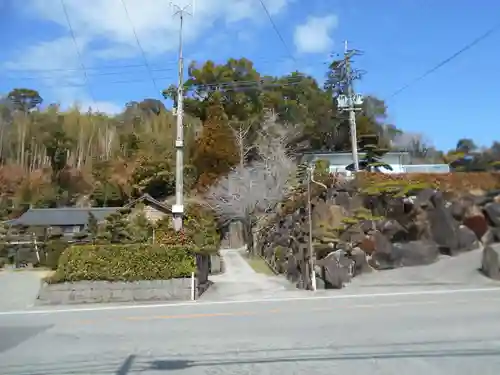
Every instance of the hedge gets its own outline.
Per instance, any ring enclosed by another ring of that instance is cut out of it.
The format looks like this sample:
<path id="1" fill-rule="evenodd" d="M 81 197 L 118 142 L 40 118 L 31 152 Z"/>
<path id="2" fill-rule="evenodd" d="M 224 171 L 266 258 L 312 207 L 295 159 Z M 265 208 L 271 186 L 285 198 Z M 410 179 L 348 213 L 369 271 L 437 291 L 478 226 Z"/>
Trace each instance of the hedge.
<path id="1" fill-rule="evenodd" d="M 60 258 L 58 267 L 54 275 L 46 281 L 50 283 L 72 282 L 85 280 L 98 281 L 124 281 L 129 282 L 143 280 L 164 280 L 190 276 L 195 270 L 195 261 L 192 248 L 184 246 L 174 246 L 139 244 L 124 245 L 118 244 L 107 244 L 105 245 L 81 245 L 73 246 L 65 250 Z"/>

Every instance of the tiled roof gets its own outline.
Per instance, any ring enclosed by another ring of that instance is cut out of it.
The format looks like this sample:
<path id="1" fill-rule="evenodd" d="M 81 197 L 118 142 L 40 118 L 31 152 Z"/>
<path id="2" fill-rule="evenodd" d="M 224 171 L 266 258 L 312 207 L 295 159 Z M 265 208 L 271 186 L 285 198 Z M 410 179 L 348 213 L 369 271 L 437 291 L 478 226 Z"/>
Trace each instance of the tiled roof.
<path id="1" fill-rule="evenodd" d="M 157 207 L 165 211 L 166 212 L 170 212 L 171 214 L 171 208 L 165 204 L 159 201 L 148 194 L 145 194 L 133 201 L 124 206 L 126 208 L 130 208 L 134 206 L 138 203 L 145 202 Z"/>
<path id="2" fill-rule="evenodd" d="M 104 220 L 110 214 L 117 211 L 119 207 L 87 208 L 82 208 L 66 207 L 64 208 L 54 208 L 30 209 L 17 219 L 11 221 L 9 224 L 14 225 L 39 226 L 54 226 L 77 225 L 86 225 L 89 217 L 89 213 L 92 213 L 98 221 Z"/>
<path id="3" fill-rule="evenodd" d="M 85 225 L 88 223 L 88 219 L 90 211 L 95 216 L 98 221 L 102 221 L 110 214 L 122 208 L 123 207 L 101 207 L 85 208 L 66 207 L 62 208 L 44 208 L 30 209 L 18 218 L 13 220 L 9 220 L 4 224 L 13 225 L 38 226 L 67 226 Z M 171 208 L 147 194 L 146 194 L 124 206 L 123 208 L 131 208 L 140 202 L 148 203 L 161 209 L 166 212 L 171 212 Z"/>

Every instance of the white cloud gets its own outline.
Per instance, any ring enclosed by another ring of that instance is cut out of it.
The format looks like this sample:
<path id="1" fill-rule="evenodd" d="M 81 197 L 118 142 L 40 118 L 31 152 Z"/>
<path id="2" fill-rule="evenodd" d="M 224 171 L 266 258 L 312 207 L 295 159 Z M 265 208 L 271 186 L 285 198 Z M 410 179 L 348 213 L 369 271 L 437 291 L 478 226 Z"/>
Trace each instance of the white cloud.
<path id="1" fill-rule="evenodd" d="M 142 57 L 133 30 L 135 28 L 142 47 L 149 59 L 169 53 L 176 53 L 178 47 L 179 27 L 179 17 L 175 17 L 172 2 L 181 7 L 191 4 L 192 0 L 124 0 L 133 25 L 129 21 L 121 0 L 63 0 L 65 4 L 84 64 L 90 66 L 106 60 L 106 65 L 112 65 L 119 59 Z M 84 102 L 88 100 L 88 91 L 86 87 L 78 56 L 60 0 L 25 0 L 23 4 L 23 14 L 38 20 L 47 21 L 60 26 L 63 31 L 62 36 L 30 46 L 19 52 L 19 56 L 4 66 L 12 70 L 61 69 L 77 69 L 72 72 L 58 72 L 54 71 L 40 75 L 46 84 L 56 88 L 56 82 L 72 85 L 81 85 L 80 89 L 56 89 L 59 94 L 70 95 L 64 97 L 64 101 L 78 100 Z M 196 0 L 195 14 L 185 16 L 184 39 L 187 45 L 205 37 L 216 21 L 227 24 L 243 21 L 257 21 L 265 16 L 259 2 L 254 0 Z M 284 11 L 291 0 L 267 0 L 266 4 L 270 13 L 274 15 Z"/>
<path id="2" fill-rule="evenodd" d="M 304 24 L 296 26 L 294 34 L 294 42 L 298 53 L 307 54 L 331 52 L 330 51 L 333 47 L 334 42 L 331 33 L 338 25 L 338 17 L 335 15 L 328 15 L 321 17 L 309 17 Z"/>

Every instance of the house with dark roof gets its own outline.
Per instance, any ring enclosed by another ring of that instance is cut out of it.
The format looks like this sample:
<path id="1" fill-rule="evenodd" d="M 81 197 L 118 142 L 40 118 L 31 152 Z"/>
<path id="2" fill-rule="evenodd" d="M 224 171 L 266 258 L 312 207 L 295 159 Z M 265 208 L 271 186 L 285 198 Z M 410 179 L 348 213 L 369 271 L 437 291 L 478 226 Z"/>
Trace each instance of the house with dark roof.
<path id="1" fill-rule="evenodd" d="M 144 195 L 133 201 L 124 206 L 123 208 L 132 209 L 137 213 L 140 212 L 144 214 L 148 220 L 152 222 L 156 222 L 157 220 L 161 219 L 167 215 L 170 216 L 172 212 L 170 207 L 147 194 Z"/>
<path id="2" fill-rule="evenodd" d="M 71 236 L 86 229 L 88 224 L 89 214 L 91 214 L 100 222 L 104 221 L 109 215 L 123 208 L 132 209 L 132 215 L 142 211 L 149 220 L 154 222 L 171 213 L 171 209 L 166 205 L 148 195 L 144 195 L 139 198 L 122 207 L 100 207 L 82 208 L 74 207 L 52 208 L 31 208 L 18 218 L 4 223 L 10 226 L 20 226 L 30 228 L 29 233 L 35 233 L 42 232 L 49 228 L 59 228 L 65 236 Z"/>

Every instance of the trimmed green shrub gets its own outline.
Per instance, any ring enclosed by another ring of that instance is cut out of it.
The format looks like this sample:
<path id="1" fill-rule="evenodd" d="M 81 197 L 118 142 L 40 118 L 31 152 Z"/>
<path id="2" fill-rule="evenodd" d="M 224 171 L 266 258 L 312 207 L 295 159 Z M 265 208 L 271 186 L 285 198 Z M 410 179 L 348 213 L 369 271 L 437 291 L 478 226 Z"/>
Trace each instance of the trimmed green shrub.
<path id="1" fill-rule="evenodd" d="M 45 246 L 45 252 L 46 256 L 44 260 L 42 257 L 41 265 L 50 268 L 51 270 L 55 270 L 58 268 L 59 260 L 64 251 L 68 248 L 69 244 L 66 241 L 59 239 L 48 240 Z"/>
<path id="2" fill-rule="evenodd" d="M 220 237 L 217 231 L 216 219 L 211 213 L 201 206 L 194 204 L 187 205 L 187 208 L 183 223 L 183 228 L 179 233 L 173 229 L 170 217 L 166 217 L 156 222 L 156 241 L 158 244 L 171 245 L 195 246 L 197 253 L 206 255 L 211 254 L 216 254 L 220 246 Z"/>
<path id="3" fill-rule="evenodd" d="M 65 250 L 60 258 L 58 267 L 54 275 L 46 281 L 50 283 L 70 282 L 87 280 L 118 281 L 163 280 L 190 276 L 195 270 L 194 248 L 184 246 L 173 246 L 142 244 L 123 245 L 119 244 L 107 244 L 105 245 L 83 245 L 73 246 Z"/>

